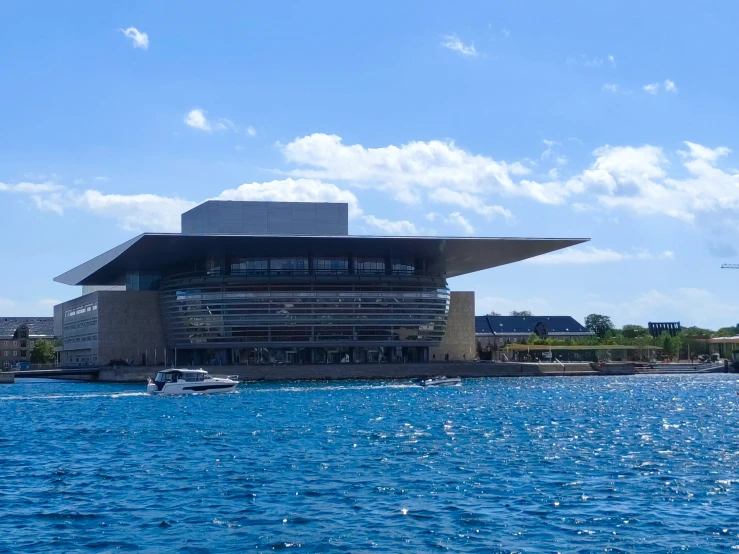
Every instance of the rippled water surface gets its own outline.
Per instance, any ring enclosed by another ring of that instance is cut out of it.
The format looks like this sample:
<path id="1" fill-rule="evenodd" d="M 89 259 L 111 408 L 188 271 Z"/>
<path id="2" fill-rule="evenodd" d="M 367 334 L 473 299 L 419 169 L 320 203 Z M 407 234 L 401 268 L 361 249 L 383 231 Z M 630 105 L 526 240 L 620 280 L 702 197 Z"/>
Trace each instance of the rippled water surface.
<path id="1" fill-rule="evenodd" d="M 141 386 L 29 381 L 0 387 L 0 552 L 84 551 L 229 552 L 295 549 L 311 552 L 420 552 L 440 550 L 463 552 L 739 552 L 739 395 L 739 379 L 730 375 L 465 380 L 464 387 L 426 390 L 400 382 L 244 384 L 235 394 L 174 398 L 148 397 Z"/>

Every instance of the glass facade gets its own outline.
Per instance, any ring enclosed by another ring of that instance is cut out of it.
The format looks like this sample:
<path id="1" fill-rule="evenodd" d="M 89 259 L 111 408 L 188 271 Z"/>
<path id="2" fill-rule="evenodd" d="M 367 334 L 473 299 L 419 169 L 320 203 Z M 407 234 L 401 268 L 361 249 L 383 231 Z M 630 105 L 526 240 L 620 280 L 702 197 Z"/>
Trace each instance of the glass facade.
<path id="1" fill-rule="evenodd" d="M 317 273 L 348 273 L 349 263 L 348 258 L 326 258 L 320 257 L 313 259 L 313 270 Z"/>
<path id="2" fill-rule="evenodd" d="M 358 274 L 385 274 L 385 258 L 356 258 L 354 265 L 355 272 Z"/>
<path id="3" fill-rule="evenodd" d="M 269 267 L 269 259 L 264 259 L 239 258 L 235 258 L 230 261 L 231 274 L 250 273 L 258 275 L 262 275 L 267 274 Z"/>
<path id="4" fill-rule="evenodd" d="M 308 257 L 304 258 L 273 258 L 269 260 L 270 267 L 270 271 L 276 274 L 285 273 L 293 274 L 298 273 L 308 273 L 309 265 Z"/>
<path id="5" fill-rule="evenodd" d="M 135 291 L 147 291 L 158 290 L 159 288 L 161 277 L 161 273 L 157 271 L 130 271 L 126 273 L 126 290 Z"/>
<path id="6" fill-rule="evenodd" d="M 413 260 L 397 259 L 392 259 L 392 273 L 395 275 L 413 275 L 415 272 L 415 266 Z"/>
<path id="7" fill-rule="evenodd" d="M 300 257 L 261 259 L 234 257 L 227 260 L 230 275 L 213 274 L 210 270 L 165 276 L 161 279 L 160 300 L 164 328 L 168 347 L 177 348 L 181 356 L 191 356 L 192 363 L 266 363 L 328 363 L 402 361 L 422 361 L 428 359 L 428 347 L 438 345 L 445 333 L 449 303 L 449 291 L 442 276 L 423 275 L 413 260 L 397 258 L 334 256 L 306 256 Z"/>

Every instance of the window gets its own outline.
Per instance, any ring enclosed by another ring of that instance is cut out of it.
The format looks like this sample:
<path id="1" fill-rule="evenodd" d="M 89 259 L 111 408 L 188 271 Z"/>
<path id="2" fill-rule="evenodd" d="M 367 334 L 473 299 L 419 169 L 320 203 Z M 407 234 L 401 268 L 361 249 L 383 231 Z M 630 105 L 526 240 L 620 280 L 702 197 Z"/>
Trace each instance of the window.
<path id="1" fill-rule="evenodd" d="M 392 259 L 392 268 L 393 274 L 400 275 L 410 275 L 414 274 L 415 268 L 413 262 L 409 260 L 397 259 Z"/>
<path id="2" fill-rule="evenodd" d="M 9 353 L 8 351 L 4 351 L 3 353 L 4 357 L 8 357 Z"/>
<path id="3" fill-rule="evenodd" d="M 159 272 L 155 271 L 128 271 L 126 275 L 126 290 L 133 291 L 141 291 L 158 290 L 160 284 L 161 276 Z M 94 304 L 85 306 L 86 312 L 91 312 L 94 308 Z"/>
<path id="4" fill-rule="evenodd" d="M 207 275 L 220 275 L 221 271 L 221 260 L 218 258 L 210 256 L 206 261 L 206 271 Z"/>
<path id="5" fill-rule="evenodd" d="M 24 358 L 26 357 L 27 351 L 23 350 L 20 351 L 20 356 Z"/>
<path id="6" fill-rule="evenodd" d="M 20 338 L 27 338 L 27 331 L 25 330 L 21 330 L 20 333 Z"/>
<path id="7" fill-rule="evenodd" d="M 346 272 L 348 269 L 348 258 L 313 258 L 313 264 L 314 270 L 320 272 Z"/>
<path id="8" fill-rule="evenodd" d="M 30 341 L 29 346 L 31 348 L 33 348 L 35 344 L 35 341 Z"/>
<path id="9" fill-rule="evenodd" d="M 381 258 L 357 258 L 355 261 L 355 268 L 358 273 L 381 274 L 385 273 L 385 261 Z"/>
<path id="10" fill-rule="evenodd" d="M 308 268 L 308 258 L 275 258 L 270 261 L 270 269 L 279 272 L 307 272 Z"/>
<path id="11" fill-rule="evenodd" d="M 25 340 L 21 340 L 20 343 L 21 348 L 26 348 L 26 345 L 27 341 Z"/>
<path id="12" fill-rule="evenodd" d="M 17 357 L 18 353 L 17 351 L 13 351 L 13 356 L 16 357 Z"/>
<path id="13" fill-rule="evenodd" d="M 13 346 L 16 347 L 18 346 L 18 341 L 16 340 L 13 341 Z"/>
<path id="14" fill-rule="evenodd" d="M 248 272 L 253 273 L 266 272 L 269 264 L 267 259 L 259 259 L 233 258 L 230 265 L 232 273 L 237 273 Z"/>
<path id="15" fill-rule="evenodd" d="M 4 341 L 4 346 L 8 346 L 9 345 L 9 341 Z"/>

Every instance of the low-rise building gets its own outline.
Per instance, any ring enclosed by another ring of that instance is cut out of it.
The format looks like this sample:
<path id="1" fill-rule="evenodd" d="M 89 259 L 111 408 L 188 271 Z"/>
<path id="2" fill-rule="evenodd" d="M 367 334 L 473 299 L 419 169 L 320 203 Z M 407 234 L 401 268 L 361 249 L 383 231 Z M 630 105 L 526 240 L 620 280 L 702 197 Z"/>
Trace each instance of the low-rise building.
<path id="1" fill-rule="evenodd" d="M 20 363 L 30 363 L 31 352 L 37 340 L 42 339 L 54 341 L 54 317 L 0 317 L 0 366 L 4 369 L 9 369 L 16 366 Z"/>
<path id="2" fill-rule="evenodd" d="M 560 340 L 590 338 L 595 335 L 571 316 L 489 316 L 475 316 L 475 336 L 477 344 L 478 355 L 483 359 L 490 359 L 490 353 L 496 352 L 508 344 L 519 343 L 533 334 L 541 338 L 550 338 Z"/>

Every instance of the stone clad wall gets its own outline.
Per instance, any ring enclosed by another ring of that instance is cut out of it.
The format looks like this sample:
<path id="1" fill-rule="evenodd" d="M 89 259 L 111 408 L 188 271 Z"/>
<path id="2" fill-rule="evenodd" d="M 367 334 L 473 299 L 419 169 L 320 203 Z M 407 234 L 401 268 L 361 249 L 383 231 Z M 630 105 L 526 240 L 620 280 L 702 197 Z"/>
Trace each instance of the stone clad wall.
<path id="1" fill-rule="evenodd" d="M 142 356 L 146 354 L 148 363 L 153 365 L 155 361 L 164 362 L 165 343 L 158 300 L 158 291 L 101 291 L 97 293 L 99 298 L 98 318 L 99 354 L 98 360 L 101 365 L 107 364 L 110 360 L 131 359 L 137 364 L 142 363 Z"/>
<path id="2" fill-rule="evenodd" d="M 475 331 L 475 301 L 474 292 L 466 291 L 451 292 L 447 328 L 446 332 L 439 346 L 431 348 L 429 354 L 432 360 L 434 355 L 437 362 L 443 360 L 448 352 L 450 361 L 474 359 L 476 354 Z"/>

